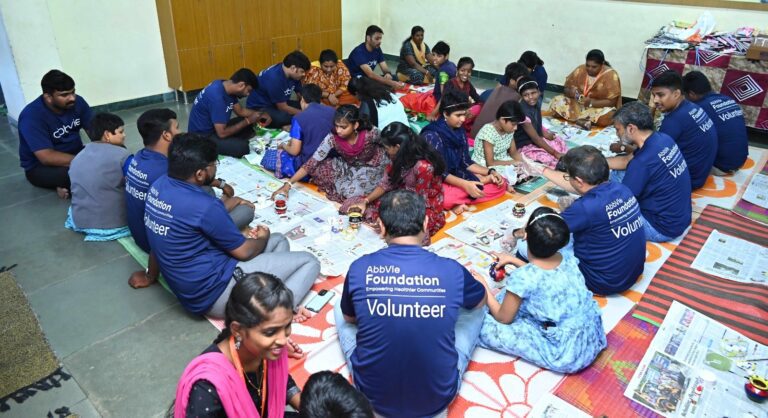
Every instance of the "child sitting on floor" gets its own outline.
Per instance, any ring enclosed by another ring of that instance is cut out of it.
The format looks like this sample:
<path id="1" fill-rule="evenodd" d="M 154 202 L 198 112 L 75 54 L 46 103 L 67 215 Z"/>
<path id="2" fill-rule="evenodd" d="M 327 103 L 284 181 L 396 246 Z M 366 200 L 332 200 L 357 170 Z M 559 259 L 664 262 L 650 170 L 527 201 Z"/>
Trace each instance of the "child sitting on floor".
<path id="1" fill-rule="evenodd" d="M 514 133 L 518 128 L 518 124 L 525 120 L 520 104 L 514 100 L 510 100 L 501 104 L 496 114 L 496 120 L 483 126 L 478 133 L 475 141 L 476 145 L 473 149 L 472 160 L 479 165 L 494 169 L 508 181 L 508 191 L 514 194 L 514 186 L 518 177 L 516 162 L 522 162 L 522 157 L 515 146 Z"/>
<path id="2" fill-rule="evenodd" d="M 439 41 L 434 46 L 432 50 L 432 65 L 437 69 L 437 73 L 432 91 L 430 92 L 407 94 L 399 99 L 405 108 L 414 113 L 424 113 L 429 121 L 434 121 L 438 119 L 439 115 L 439 108 L 444 86 L 452 79 L 456 77 L 457 72 L 457 68 L 455 64 L 449 60 L 450 46 L 443 41 Z"/>
<path id="3" fill-rule="evenodd" d="M 124 147 L 125 134 L 123 120 L 116 115 L 108 113 L 98 113 L 92 120 L 87 132 L 92 142 L 86 145 L 84 149 L 72 160 L 69 171 L 72 187 L 72 201 L 65 224 L 68 229 L 86 234 L 85 241 L 104 241 L 113 240 L 131 235 L 127 226 L 126 205 L 124 194 L 124 170 L 127 166 L 126 162 L 131 155 Z"/>
<path id="4" fill-rule="evenodd" d="M 471 106 L 468 110 L 464 127 L 469 137 L 476 117 L 482 109 L 483 104 L 479 94 L 471 82 L 471 77 L 475 64 L 471 57 L 463 57 L 458 60 L 456 77 L 449 80 L 443 88 L 444 91 L 453 90 L 458 90 L 463 92 L 468 95 Z M 470 146 L 473 146 L 474 141 L 469 138 Z"/>
<path id="5" fill-rule="evenodd" d="M 551 132 L 543 129 L 541 111 L 540 92 L 538 82 L 527 76 L 518 80 L 518 92 L 522 98 L 520 103 L 524 113 L 531 120 L 522 125 L 522 129 L 518 129 L 514 136 L 517 149 L 525 156 L 535 161 L 540 162 L 552 169 L 556 167 L 559 160 L 567 150 L 567 146 L 562 138 L 556 136 Z"/>
<path id="6" fill-rule="evenodd" d="M 578 267 L 578 261 L 571 251 L 560 251 L 569 241 L 569 229 L 562 217 L 550 207 L 540 207 L 533 211 L 525 229 L 528 246 L 529 264 L 508 254 L 497 254 L 498 260 L 497 269 L 511 263 L 518 268 L 507 279 L 506 288 L 495 297 L 484 279 L 477 277 L 486 286 L 488 313 L 485 317 L 480 334 L 480 345 L 499 352 L 520 357 L 540 367 L 562 373 L 575 373 L 590 365 L 607 343 L 602 323 L 600 309 L 585 285 L 585 279 Z"/>

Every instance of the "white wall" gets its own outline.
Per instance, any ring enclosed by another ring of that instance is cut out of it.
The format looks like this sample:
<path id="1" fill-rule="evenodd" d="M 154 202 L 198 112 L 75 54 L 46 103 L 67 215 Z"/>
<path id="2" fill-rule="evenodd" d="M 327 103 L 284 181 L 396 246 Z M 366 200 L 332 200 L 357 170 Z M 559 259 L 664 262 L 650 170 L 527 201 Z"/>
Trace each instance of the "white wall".
<path id="1" fill-rule="evenodd" d="M 7 0 L 0 0 L 0 12 L 5 30 L 6 41 L 0 44 L 0 50 L 3 50 L 0 79 L 8 108 L 9 114 L 13 119 L 17 119 L 19 113 L 26 103 L 30 101 L 40 94 L 40 80 L 43 74 L 52 68 L 61 68 L 61 63 L 50 23 L 51 19 L 46 0 L 27 0 L 23 1 Z"/>
<path id="2" fill-rule="evenodd" d="M 53 29 L 59 52 L 63 70 L 75 79 L 78 90 L 91 106 L 153 95 L 170 91 L 167 80 L 155 0 L 48 0 Z"/>
<path id="3" fill-rule="evenodd" d="M 23 0 L 0 0 L 0 11 L 7 41 L 0 38 L 0 79 L 7 102 L 10 117 L 16 120 L 22 107 L 40 94 L 40 79 L 49 70 L 55 68 L 62 70 L 74 78 L 77 90 L 92 106 L 143 97 L 169 91 L 167 82 L 155 4 L 153 0 Z"/>
<path id="4" fill-rule="evenodd" d="M 401 41 L 409 35 L 411 26 L 420 25 L 425 28 L 425 39 L 430 46 L 440 39 L 451 45 L 451 58 L 455 61 L 466 54 L 474 59 L 477 70 L 501 74 L 507 63 L 517 60 L 522 52 L 528 49 L 536 51 L 544 61 L 551 84 L 562 84 L 570 70 L 583 62 L 587 51 L 594 48 L 603 50 L 607 59 L 616 69 L 621 77 L 624 96 L 635 97 L 639 91 L 642 75 L 644 41 L 654 35 L 658 29 L 673 19 L 693 21 L 705 10 L 710 10 L 718 23 L 717 30 L 732 30 L 742 26 L 754 26 L 768 31 L 768 12 L 748 11 L 641 3 L 610 0 L 487 0 L 477 1 L 455 0 L 380 0 L 364 1 L 344 0 L 342 17 L 344 50 L 348 51 L 362 40 L 366 25 L 377 15 L 371 12 L 379 8 L 379 24 L 385 32 L 383 47 L 385 53 L 398 55 Z"/>
<path id="5" fill-rule="evenodd" d="M 346 58 L 353 48 L 365 40 L 365 31 L 368 26 L 373 24 L 380 25 L 381 18 L 380 11 L 380 0 L 341 0 L 342 18 L 342 57 Z M 390 52 L 386 48 L 384 52 Z"/>

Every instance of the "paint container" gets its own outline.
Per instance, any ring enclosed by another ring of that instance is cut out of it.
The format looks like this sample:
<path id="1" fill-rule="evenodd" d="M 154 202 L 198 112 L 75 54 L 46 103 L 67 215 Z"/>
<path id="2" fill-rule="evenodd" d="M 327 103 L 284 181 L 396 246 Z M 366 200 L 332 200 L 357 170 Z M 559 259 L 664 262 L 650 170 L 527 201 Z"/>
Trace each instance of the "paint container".
<path id="1" fill-rule="evenodd" d="M 287 211 L 287 197 L 283 194 L 278 194 L 275 198 L 274 206 L 276 214 L 279 215 L 285 215 Z"/>
<path id="2" fill-rule="evenodd" d="M 355 230 L 359 229 L 363 221 L 363 213 L 359 207 L 353 207 L 349 209 L 348 216 L 348 220 L 350 228 Z"/>
<path id="3" fill-rule="evenodd" d="M 526 212 L 525 205 L 521 203 L 517 203 L 513 208 L 512 212 L 514 217 L 518 218 L 522 218 L 525 214 Z"/>
<path id="4" fill-rule="evenodd" d="M 765 379 L 758 376 L 750 376 L 744 386 L 747 397 L 752 401 L 757 403 L 761 403 L 768 399 L 768 380 Z"/>
<path id="5" fill-rule="evenodd" d="M 499 282 L 503 280 L 506 276 L 506 272 L 504 268 L 498 269 L 497 268 L 498 262 L 494 262 L 490 265 L 489 270 L 489 274 L 490 278 L 496 282 Z"/>

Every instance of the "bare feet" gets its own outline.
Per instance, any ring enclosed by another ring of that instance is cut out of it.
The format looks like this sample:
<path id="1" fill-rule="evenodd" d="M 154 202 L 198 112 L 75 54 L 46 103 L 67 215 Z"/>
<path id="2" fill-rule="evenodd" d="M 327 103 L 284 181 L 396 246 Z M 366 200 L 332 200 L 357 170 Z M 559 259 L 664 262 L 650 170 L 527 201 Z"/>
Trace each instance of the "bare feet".
<path id="1" fill-rule="evenodd" d="M 141 270 L 133 273 L 130 277 L 128 283 L 132 288 L 136 289 L 148 287 L 157 282 L 157 280 L 153 278 L 148 277 L 145 270 Z"/>
<path id="2" fill-rule="evenodd" d="M 307 320 L 313 316 L 312 312 L 302 306 L 299 306 L 297 310 L 294 314 L 293 321 L 295 323 L 301 323 Z"/>
<path id="3" fill-rule="evenodd" d="M 59 197 L 59 198 L 64 199 L 69 199 L 70 197 L 70 193 L 68 189 L 66 188 L 61 187 L 57 187 L 56 190 Z"/>
<path id="4" fill-rule="evenodd" d="M 469 208 L 467 205 L 463 204 L 453 207 L 451 210 L 454 214 L 459 215 L 469 210 Z"/>
<path id="5" fill-rule="evenodd" d="M 287 341 L 288 353 L 288 357 L 296 359 L 302 359 L 305 355 L 304 351 L 299 345 L 289 338 Z"/>

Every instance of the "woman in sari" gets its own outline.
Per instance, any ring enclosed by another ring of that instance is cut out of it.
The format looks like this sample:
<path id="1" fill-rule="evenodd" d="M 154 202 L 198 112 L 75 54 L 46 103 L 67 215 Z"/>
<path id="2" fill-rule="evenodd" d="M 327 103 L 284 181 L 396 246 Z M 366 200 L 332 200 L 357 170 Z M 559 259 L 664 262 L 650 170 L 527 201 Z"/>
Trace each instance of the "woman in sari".
<path id="1" fill-rule="evenodd" d="M 574 122 L 588 130 L 592 125 L 607 126 L 611 124 L 613 112 L 622 105 L 621 88 L 618 74 L 605 59 L 602 50 L 590 50 L 586 57 L 586 63 L 576 68 L 566 79 L 564 87 L 564 95 L 559 95 L 552 99 L 550 110 L 559 116 L 569 121 Z"/>
<path id="2" fill-rule="evenodd" d="M 420 195 L 425 199 L 428 222 L 428 234 L 425 234 L 423 245 L 429 245 L 431 236 L 437 233 L 445 224 L 445 217 L 443 211 L 443 182 L 442 175 L 445 170 L 445 164 L 441 155 L 422 138 L 414 133 L 409 126 L 399 122 L 393 122 L 381 131 L 381 141 L 392 163 L 387 166 L 384 176 L 376 188 L 366 196 L 357 196 L 349 199 L 342 204 L 339 212 L 348 213 L 350 208 L 356 207 L 363 211 L 367 222 L 374 223 L 378 220 L 379 198 L 389 191 L 400 189 L 410 190 Z"/>
<path id="3" fill-rule="evenodd" d="M 273 193 L 273 198 L 280 194 L 287 195 L 293 184 L 308 175 L 312 176 L 312 182 L 318 186 L 318 190 L 325 193 L 328 199 L 340 203 L 350 197 L 365 195 L 373 191 L 382 177 L 389 160 L 379 142 L 379 130 L 369 125 L 367 118 L 361 117 L 358 108 L 353 105 L 343 105 L 337 109 L 334 120 L 335 131 L 326 136 L 313 155 L 292 177 Z"/>
<path id="4" fill-rule="evenodd" d="M 462 126 L 466 119 L 466 113 L 470 106 L 469 99 L 465 93 L 455 90 L 450 90 L 443 95 L 440 105 L 441 117 L 424 128 L 421 133 L 425 140 L 436 149 L 446 163 L 446 170 L 443 174 L 443 192 L 444 196 L 443 209 L 451 210 L 456 214 L 460 214 L 468 209 L 467 203 L 479 203 L 492 200 L 501 196 L 506 193 L 507 183 L 493 168 L 487 168 L 476 163 L 470 158 L 465 130 Z"/>
<path id="5" fill-rule="evenodd" d="M 328 49 L 322 51 L 318 61 L 312 63 L 303 80 L 303 85 L 312 84 L 317 84 L 322 90 L 322 103 L 328 105 L 335 107 L 346 104 L 357 104 L 358 100 L 346 90 L 351 78 L 350 72 L 343 62 L 339 60 L 336 54 L 333 50 Z"/>
<path id="6" fill-rule="evenodd" d="M 278 278 L 266 273 L 252 273 L 239 280 L 234 286 L 226 307 L 225 327 L 211 346 L 189 363 L 178 382 L 173 416 L 177 418 L 188 417 L 256 417 L 281 418 L 286 416 L 285 409 L 286 403 L 297 409 L 300 405 L 300 390 L 289 374 L 287 349 L 293 316 L 293 295 Z"/>
<path id="7" fill-rule="evenodd" d="M 424 42 L 424 29 L 420 26 L 414 26 L 411 30 L 411 36 L 406 39 L 403 43 L 400 52 L 400 62 L 397 68 L 397 76 L 400 81 L 418 85 L 431 83 L 435 75 L 434 70 L 430 65 L 431 59 L 431 50 Z"/>

